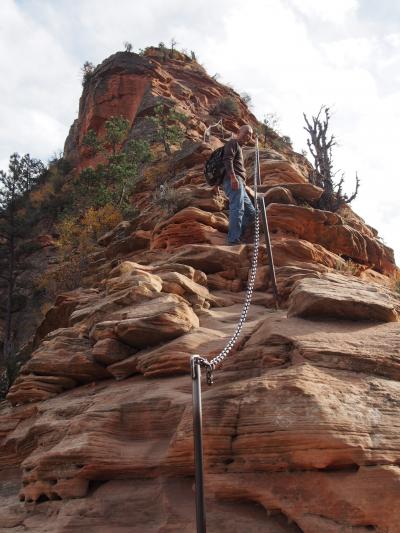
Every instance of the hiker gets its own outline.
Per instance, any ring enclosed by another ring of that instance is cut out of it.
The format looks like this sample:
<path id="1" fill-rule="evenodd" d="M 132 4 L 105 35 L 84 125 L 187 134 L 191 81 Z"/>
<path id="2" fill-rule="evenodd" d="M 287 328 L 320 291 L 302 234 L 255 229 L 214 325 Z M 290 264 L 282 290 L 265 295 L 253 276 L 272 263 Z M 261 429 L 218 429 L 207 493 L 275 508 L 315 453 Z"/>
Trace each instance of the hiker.
<path id="1" fill-rule="evenodd" d="M 253 132 L 251 125 L 242 125 L 239 130 L 237 136 L 226 143 L 223 153 L 223 161 L 226 172 L 222 183 L 224 191 L 229 201 L 229 215 L 228 244 L 231 245 L 241 244 L 245 228 L 254 221 L 255 209 L 246 191 L 246 171 L 244 165 L 242 147 L 251 140 Z"/>

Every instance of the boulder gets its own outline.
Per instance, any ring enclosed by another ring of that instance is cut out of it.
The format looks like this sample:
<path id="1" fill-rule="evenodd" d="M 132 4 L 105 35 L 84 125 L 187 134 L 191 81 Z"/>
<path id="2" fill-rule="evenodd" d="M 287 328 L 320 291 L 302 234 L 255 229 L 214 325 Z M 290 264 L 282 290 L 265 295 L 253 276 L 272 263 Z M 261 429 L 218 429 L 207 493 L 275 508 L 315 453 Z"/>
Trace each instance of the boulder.
<path id="1" fill-rule="evenodd" d="M 351 320 L 365 320 L 387 322 L 394 322 L 399 320 L 400 314 L 400 297 L 380 286 L 366 283 L 356 279 L 337 274 L 330 273 L 322 275 L 319 279 L 303 279 L 296 284 L 290 296 L 288 306 L 288 316 L 313 317 L 317 318 L 328 317 Z"/>
<path id="2" fill-rule="evenodd" d="M 299 202 L 308 202 L 312 204 L 318 200 L 321 196 L 324 190 L 310 183 L 284 183 L 283 188 L 290 192 L 293 198 Z M 275 189 L 278 185 L 260 185 L 259 190 L 262 193 L 269 194 L 271 190 Z M 295 203 L 294 201 L 289 203 Z"/>
<path id="3" fill-rule="evenodd" d="M 267 209 L 269 228 L 272 233 L 291 235 L 307 241 L 321 245 L 328 250 L 336 254 L 350 258 L 357 262 L 366 264 L 378 271 L 388 275 L 393 275 L 395 268 L 393 250 L 384 245 L 379 241 L 361 233 L 352 227 L 347 225 L 343 219 L 335 213 L 292 205 L 270 204 Z"/>
<path id="4" fill-rule="evenodd" d="M 247 256 L 246 246 L 242 245 L 234 246 L 210 246 L 202 244 L 195 244 L 181 247 L 171 255 L 170 260 L 172 262 L 186 264 L 207 274 L 211 274 L 216 273 L 231 267 L 234 268 L 245 265 L 249 265 L 248 254 Z"/>
<path id="5" fill-rule="evenodd" d="M 142 230 L 139 230 L 134 232 L 127 237 L 110 242 L 105 250 L 105 254 L 108 259 L 112 259 L 117 257 L 121 255 L 126 255 L 132 252 L 148 248 L 150 243 L 150 233 Z"/>
<path id="6" fill-rule="evenodd" d="M 290 190 L 285 187 L 281 186 L 271 187 L 264 195 L 264 199 L 266 204 L 267 205 L 271 203 L 292 204 L 297 204 Z"/>
<path id="7" fill-rule="evenodd" d="M 183 245 L 195 243 L 222 244 L 226 241 L 226 235 L 228 224 L 226 216 L 220 213 L 210 213 L 194 207 L 187 207 L 165 221 L 156 226 L 153 232 L 151 249 L 167 249 L 179 247 Z"/>
<path id="8" fill-rule="evenodd" d="M 128 346 L 113 338 L 105 338 L 107 339 L 102 339 L 95 343 L 93 347 L 92 354 L 94 359 L 99 363 L 105 366 L 107 366 L 125 359 L 134 353 L 136 350 Z"/>
<path id="9" fill-rule="evenodd" d="M 220 352 L 223 348 L 226 342 L 226 338 L 225 334 L 215 330 L 201 327 L 163 345 L 152 349 L 141 351 L 129 358 L 108 367 L 109 372 L 118 380 L 124 379 L 133 374 L 140 373 L 147 377 L 170 376 L 180 374 L 186 374 L 189 372 L 191 355 L 199 353 L 203 354 L 207 357 L 212 357 Z"/>
<path id="10" fill-rule="evenodd" d="M 107 321 L 95 324 L 90 333 L 90 337 L 95 341 L 107 338 L 116 338 L 134 348 L 142 348 L 155 345 L 163 341 L 170 340 L 183 334 L 199 325 L 198 318 L 183 298 L 173 294 L 167 294 L 139 305 L 125 308 L 110 314 Z"/>

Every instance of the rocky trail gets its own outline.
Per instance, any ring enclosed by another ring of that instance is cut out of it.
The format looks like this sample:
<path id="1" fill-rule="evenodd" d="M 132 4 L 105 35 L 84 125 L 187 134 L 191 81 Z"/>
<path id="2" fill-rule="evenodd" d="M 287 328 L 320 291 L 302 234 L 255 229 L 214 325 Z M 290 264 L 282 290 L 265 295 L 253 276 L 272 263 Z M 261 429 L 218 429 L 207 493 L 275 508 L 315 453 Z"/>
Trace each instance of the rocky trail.
<path id="1" fill-rule="evenodd" d="M 135 221 L 125 221 L 99 239 L 100 249 L 92 258 L 84 287 L 60 294 L 29 342 L 32 352 L 0 408 L 0 533 L 71 533 L 82 531 L 101 533 L 195 532 L 190 355 L 197 353 L 210 358 L 218 354 L 232 335 L 243 305 L 253 245 L 226 246 L 227 204 L 222 192 L 207 187 L 202 178 L 203 162 L 212 149 L 202 141 L 206 110 L 228 90 L 182 59 L 161 65 L 155 57 L 128 60 L 124 53 L 105 60 L 82 97 L 79 115 L 65 146 L 78 167 L 88 163 L 79 140 L 92 123 L 119 111 L 132 118 L 132 132 L 141 133 L 143 115 L 165 93 L 194 115 L 190 141 L 180 155 L 180 173 L 174 185 L 189 196 L 190 203 L 166 218 L 151 202 L 153 177 L 166 162 L 161 159 L 153 164 L 140 192 L 132 200 L 142 211 Z M 214 386 L 203 386 L 204 443 L 208 525 L 210 533 L 237 532 L 304 533 L 400 533 L 400 390 L 400 298 L 392 283 L 396 269 L 392 250 L 380 242 L 376 232 L 346 206 L 338 214 L 320 210 L 314 204 L 323 191 L 308 181 L 306 160 L 292 151 L 261 150 L 261 168 L 281 302 L 279 311 L 274 306 L 264 245 L 260 250 L 260 260 L 252 306 L 240 340 L 216 374 Z M 232 126 L 256 119 L 243 107 L 240 117 Z M 252 169 L 253 148 L 246 149 L 246 165 Z"/>

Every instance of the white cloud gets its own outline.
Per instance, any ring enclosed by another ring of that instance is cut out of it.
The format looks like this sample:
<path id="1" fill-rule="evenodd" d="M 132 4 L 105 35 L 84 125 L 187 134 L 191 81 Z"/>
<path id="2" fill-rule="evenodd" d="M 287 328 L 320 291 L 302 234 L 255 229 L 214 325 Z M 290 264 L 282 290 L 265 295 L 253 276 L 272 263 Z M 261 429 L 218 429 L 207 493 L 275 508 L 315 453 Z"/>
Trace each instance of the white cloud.
<path id="1" fill-rule="evenodd" d="M 395 48 L 400 48 L 400 33 L 392 33 L 385 36 L 384 39 L 386 42 Z"/>
<path id="2" fill-rule="evenodd" d="M 335 0 L 334 2 L 330 1 L 312 0 L 290 0 L 290 3 L 300 11 L 306 18 L 313 19 L 318 19 L 323 22 L 343 23 L 344 20 L 349 16 L 355 13 L 359 4 L 357 0 Z"/>
<path id="3" fill-rule="evenodd" d="M 246 4 L 238 0 L 203 1 L 199 4 L 182 0 L 134 2 L 127 0 L 110 3 L 105 0 L 59 1 L 41 0 L 3 0 L 1 4 L 0 33 L 0 110 L 3 128 L 0 132 L 0 162 L 7 161 L 9 154 L 17 151 L 46 159 L 54 150 L 61 148 L 77 110 L 80 93 L 80 67 L 86 59 L 97 63 L 121 47 L 124 41 L 132 42 L 136 50 L 175 37 L 180 47 L 195 51 L 210 73 L 220 72 L 224 82 L 231 82 L 237 90 L 249 92 L 253 96 L 254 112 L 261 118 L 265 113 L 275 112 L 281 117 L 281 131 L 291 136 L 298 151 L 306 146 L 302 112 L 316 113 L 321 104 L 332 105 L 332 129 L 341 144 L 336 151 L 336 166 L 347 173 L 346 187 L 352 190 L 357 169 L 361 179 L 361 189 L 354 206 L 367 222 L 377 227 L 386 242 L 400 253 L 400 241 L 396 229 L 400 222 L 397 207 L 400 190 L 397 177 L 398 125 L 400 121 L 400 34 L 392 29 L 392 21 L 381 16 L 378 21 L 367 12 L 363 3 L 355 0 L 324 2 L 320 0 L 251 0 Z"/>
<path id="4" fill-rule="evenodd" d="M 370 59 L 377 45 L 376 39 L 363 37 L 364 38 L 351 38 L 343 39 L 326 43 L 322 43 L 321 48 L 330 64 L 342 68 L 348 68 L 355 66 L 366 65 Z"/>

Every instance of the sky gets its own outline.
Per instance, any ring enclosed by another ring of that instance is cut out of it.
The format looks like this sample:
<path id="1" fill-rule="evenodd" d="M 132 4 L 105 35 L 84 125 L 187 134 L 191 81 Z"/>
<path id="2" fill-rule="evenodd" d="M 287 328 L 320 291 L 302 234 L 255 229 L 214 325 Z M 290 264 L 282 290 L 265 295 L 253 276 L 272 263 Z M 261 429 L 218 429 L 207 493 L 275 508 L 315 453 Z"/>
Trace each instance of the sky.
<path id="1" fill-rule="evenodd" d="M 211 75 L 219 73 L 221 82 L 230 84 L 239 92 L 248 92 L 252 98 L 252 111 L 260 119 L 272 113 L 279 117 L 279 132 L 291 137 L 294 149 L 299 152 L 307 147 L 303 111 L 309 116 L 317 113 L 321 105 L 329 105 L 332 111 L 331 130 L 338 142 L 333 155 L 335 170 L 345 173 L 345 192 L 353 192 L 357 172 L 361 182 L 359 193 L 351 207 L 370 224 L 378 230 L 383 242 L 395 250 L 397 264 L 400 264 L 400 220 L 397 157 L 400 141 L 400 2 L 396 0 L 230 0 L 145 0 L 2 0 L 0 4 L 0 169 L 6 170 L 11 152 L 28 153 L 45 161 L 62 149 L 71 124 L 77 116 L 81 87 L 81 67 L 86 60 L 96 64 L 123 47 L 125 41 L 131 42 L 135 51 L 163 41 L 168 44 L 173 37 L 178 43 L 176 48 L 195 51 L 197 57 Z"/>

